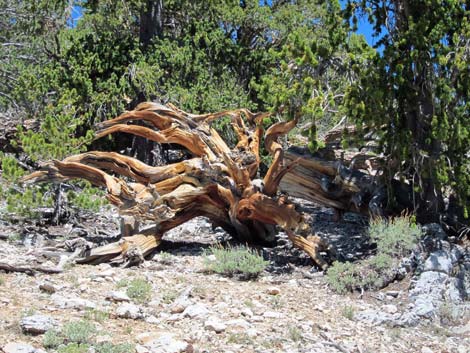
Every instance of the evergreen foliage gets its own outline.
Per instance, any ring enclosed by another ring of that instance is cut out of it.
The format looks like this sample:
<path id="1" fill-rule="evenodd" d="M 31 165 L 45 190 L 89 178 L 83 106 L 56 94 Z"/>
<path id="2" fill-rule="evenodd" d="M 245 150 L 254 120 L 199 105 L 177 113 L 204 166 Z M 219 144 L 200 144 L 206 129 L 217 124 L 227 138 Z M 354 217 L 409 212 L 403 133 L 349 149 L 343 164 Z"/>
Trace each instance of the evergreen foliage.
<path id="1" fill-rule="evenodd" d="M 262 75 L 260 85 L 253 81 L 253 87 L 259 90 L 260 97 L 265 101 L 265 105 L 273 111 L 281 113 L 283 117 L 289 119 L 298 118 L 301 122 L 305 122 L 303 132 L 309 139 L 309 147 L 312 152 L 319 147 L 317 139 L 317 131 L 324 132 L 339 122 L 341 118 L 345 116 L 343 101 L 347 87 L 358 79 L 356 73 L 351 69 L 353 65 L 360 70 L 368 64 L 376 51 L 367 45 L 363 36 L 359 36 L 355 34 L 348 35 L 346 27 L 340 25 L 340 9 L 339 4 L 324 2 L 320 5 L 313 3 L 310 7 L 310 21 L 303 21 L 297 17 L 295 25 L 288 34 L 284 43 L 279 49 L 271 48 L 269 52 L 273 59 L 274 64 Z"/>
<path id="2" fill-rule="evenodd" d="M 412 181 L 416 209 L 421 220 L 436 219 L 444 209 L 444 197 L 449 197 L 449 189 L 464 207 L 467 218 L 470 198 L 470 176 L 469 172 L 470 126 L 469 102 L 470 90 L 470 48 L 468 40 L 470 33 L 470 6 L 467 0 L 425 0 L 409 1 L 365 0 L 355 1 L 349 0 L 344 14 L 348 22 L 357 23 L 358 16 L 365 16 L 373 26 L 381 54 L 374 55 L 373 64 L 364 69 L 355 70 L 360 79 L 348 89 L 346 104 L 349 115 L 360 126 L 364 123 L 381 131 L 382 148 L 389 161 L 385 169 L 389 179 L 396 177 L 408 178 Z"/>
<path id="3" fill-rule="evenodd" d="M 281 112 L 279 101 L 292 101 L 300 94 L 302 103 L 314 85 L 321 96 L 332 98 L 331 94 L 320 92 L 325 88 L 315 78 L 313 83 L 308 77 L 310 69 L 301 70 L 294 88 L 289 87 L 289 70 L 279 69 L 279 63 L 295 60 L 306 67 L 317 60 L 313 57 L 322 51 L 322 59 L 335 50 L 324 51 L 321 47 L 303 61 L 296 57 L 303 56 L 302 51 L 316 43 L 319 37 L 328 46 L 327 33 L 322 28 L 326 6 L 315 1 L 275 1 L 264 3 L 257 0 L 241 1 L 211 1 L 197 2 L 185 0 L 152 1 L 138 0 L 119 2 L 109 0 L 87 1 L 27 1 L 18 3 L 6 1 L 1 6 L 12 10 L 3 14 L 0 20 L 7 25 L 4 38 L 13 38 L 28 48 L 35 60 L 21 60 L 18 52 L 12 53 L 13 59 L 7 64 L 15 68 L 15 80 L 9 80 L 8 99 L 3 97 L 3 110 L 14 105 L 20 107 L 23 117 L 35 119 L 38 123 L 37 129 L 19 129 L 17 145 L 33 163 L 53 159 L 62 159 L 68 155 L 85 151 L 94 137 L 90 129 L 94 123 L 116 116 L 126 109 L 132 109 L 139 101 L 156 99 L 174 102 L 183 109 L 194 112 L 217 111 L 241 106 L 253 109 L 268 109 Z M 147 6 L 161 5 L 160 21 L 163 25 L 157 26 L 153 36 L 143 36 L 152 24 L 146 23 L 145 14 Z M 233 139 L 233 132 L 228 128 L 228 121 L 221 120 L 215 124 L 227 140 Z M 72 6 L 82 6 L 83 17 L 72 27 L 70 23 Z M 323 99 L 308 100 L 308 110 L 302 109 L 303 114 L 318 110 L 314 105 Z M 72 196 L 80 206 L 87 203 Z M 19 167 L 15 174 L 24 173 Z"/>
<path id="4" fill-rule="evenodd" d="M 240 107 L 273 111 L 275 119 L 299 119 L 302 132 L 308 136 L 310 150 L 315 151 L 320 147 L 316 136 L 345 118 L 360 129 L 365 125 L 374 128 L 387 163 L 383 166 L 385 181 L 389 185 L 393 179 L 412 180 L 413 200 L 420 220 L 437 219 L 444 210 L 446 198 L 458 200 L 467 218 L 470 198 L 469 131 L 470 70 L 469 65 L 470 8 L 467 1 L 459 0 L 347 0 L 244 1 L 134 0 L 117 2 L 112 0 L 74 1 L 56 0 L 22 1 L 0 0 L 0 112 L 14 112 L 21 120 L 34 119 L 38 125 L 31 129 L 19 128 L 16 144 L 18 153 L 26 153 L 29 165 L 86 151 L 93 139 L 92 124 L 113 117 L 145 100 L 170 101 L 185 110 L 197 113 Z M 0 190 L 4 197 L 14 203 L 13 211 L 24 209 L 21 205 L 28 202 L 40 204 L 52 193 L 46 187 L 25 193 L 11 186 L 24 171 L 11 157 L 1 157 L 4 182 Z M 376 48 L 369 47 L 362 36 L 353 34 L 360 15 L 366 17 L 373 26 L 377 40 Z M 227 140 L 234 138 L 226 120 L 215 124 Z M 83 17 L 71 25 L 71 14 L 74 6 L 82 7 Z M 87 203 L 86 193 L 78 197 L 70 196 L 81 206 L 97 207 L 96 202 Z M 157 11 L 153 23 L 148 16 L 148 9 Z M 110 149 L 120 141 L 107 139 Z"/>

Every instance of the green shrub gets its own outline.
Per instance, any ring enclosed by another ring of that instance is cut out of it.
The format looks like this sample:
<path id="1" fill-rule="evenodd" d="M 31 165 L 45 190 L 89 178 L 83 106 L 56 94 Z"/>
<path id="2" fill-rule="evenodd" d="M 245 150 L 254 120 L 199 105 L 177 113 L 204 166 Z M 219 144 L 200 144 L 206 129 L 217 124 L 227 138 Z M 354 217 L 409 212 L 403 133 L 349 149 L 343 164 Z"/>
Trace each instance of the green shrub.
<path id="1" fill-rule="evenodd" d="M 134 345 L 127 343 L 122 344 L 118 344 L 116 345 L 109 342 L 105 342 L 103 343 L 99 343 L 94 346 L 96 353 L 134 353 L 135 349 Z"/>
<path id="2" fill-rule="evenodd" d="M 403 216 L 388 220 L 378 219 L 371 221 L 369 228 L 369 234 L 372 240 L 377 243 L 377 254 L 385 254 L 394 257 L 400 257 L 405 256 L 414 248 L 420 237 L 422 232 L 420 226 L 416 224 L 411 216 Z"/>
<path id="3" fill-rule="evenodd" d="M 19 179 L 26 174 L 25 170 L 20 166 L 18 162 L 13 156 L 4 154 L 0 152 L 0 168 L 2 171 L 2 178 L 5 185 L 1 187 L 0 193 L 0 197 L 6 199 L 7 212 L 28 218 L 39 218 L 41 213 L 37 210 L 42 207 L 52 207 L 54 203 L 53 193 L 50 185 L 32 185 L 22 188 L 18 183 Z M 104 196 L 104 191 L 94 187 L 88 181 L 76 181 L 72 182 L 80 188 L 80 192 L 68 191 L 67 198 L 71 205 L 81 209 L 97 212 L 104 205 L 108 204 L 107 200 Z"/>
<path id="4" fill-rule="evenodd" d="M 94 212 L 98 212 L 102 206 L 109 205 L 105 196 L 105 192 L 102 190 L 92 186 L 88 181 L 76 181 L 75 184 L 79 186 L 80 190 L 79 192 L 71 191 L 67 191 L 67 199 L 71 205 L 76 207 L 80 209 L 88 210 Z"/>
<path id="5" fill-rule="evenodd" d="M 62 345 L 58 347 L 58 353 L 87 353 L 90 347 L 90 346 L 86 344 L 70 343 L 66 345 Z"/>
<path id="6" fill-rule="evenodd" d="M 328 269 L 326 279 L 332 289 L 341 294 L 361 288 L 364 289 L 374 289 L 383 287 L 387 279 L 391 276 L 391 272 L 398 263 L 402 257 L 408 255 L 418 241 L 421 234 L 421 228 L 415 224 L 410 216 L 402 216 L 388 221 L 381 219 L 373 220 L 369 227 L 369 234 L 371 238 L 377 245 L 377 253 L 368 259 L 355 263 L 344 263 L 336 262 Z"/>
<path id="7" fill-rule="evenodd" d="M 40 217 L 40 212 L 37 211 L 41 207 L 53 207 L 53 200 L 49 193 L 49 196 L 44 186 L 39 186 L 35 185 L 23 190 L 16 187 L 9 188 L 6 193 L 7 211 L 14 214 L 28 218 L 36 218 Z"/>
<path id="8" fill-rule="evenodd" d="M 95 309 L 88 309 L 85 314 L 85 316 L 84 316 L 86 320 L 93 320 L 97 322 L 102 323 L 105 321 L 109 318 L 109 314 L 107 311 L 103 311 Z"/>
<path id="9" fill-rule="evenodd" d="M 88 321 L 83 320 L 81 321 L 71 322 L 64 325 L 62 333 L 68 342 L 79 343 L 90 343 L 91 338 L 96 332 L 96 328 L 94 324 Z"/>
<path id="10" fill-rule="evenodd" d="M 289 338 L 294 342 L 299 342 L 303 339 L 302 332 L 298 327 L 294 326 L 290 326 L 288 329 Z"/>
<path id="11" fill-rule="evenodd" d="M 390 256 L 386 254 L 380 253 L 376 255 L 367 260 L 368 264 L 373 268 L 379 271 L 384 271 L 389 269 L 393 266 L 394 262 L 394 259 Z"/>
<path id="12" fill-rule="evenodd" d="M 354 318 L 354 314 L 355 312 L 354 307 L 350 306 L 346 306 L 342 308 L 342 312 L 341 312 L 343 317 L 347 318 L 349 320 L 353 320 Z"/>
<path id="13" fill-rule="evenodd" d="M 326 277 L 327 282 L 333 290 L 341 294 L 344 294 L 350 291 L 352 291 L 359 287 L 361 283 L 361 278 L 360 271 L 358 265 L 348 262 L 343 263 L 335 261 L 332 266 L 328 269 Z"/>
<path id="14" fill-rule="evenodd" d="M 60 345 L 64 343 L 64 338 L 59 331 L 53 330 L 49 330 L 44 334 L 43 339 L 43 346 L 46 348 L 50 348 L 54 349 L 58 347 Z"/>
<path id="15" fill-rule="evenodd" d="M 151 299 L 152 287 L 151 283 L 146 280 L 142 278 L 138 278 L 132 280 L 128 283 L 126 292 L 129 297 L 138 303 L 142 303 L 146 302 Z"/>
<path id="16" fill-rule="evenodd" d="M 167 289 L 162 292 L 162 299 L 163 303 L 168 304 L 172 303 L 178 296 L 179 292 L 173 289 Z"/>
<path id="17" fill-rule="evenodd" d="M 52 206 L 52 199 L 48 194 L 49 187 L 44 185 L 35 185 L 28 188 L 24 189 L 17 185 L 19 178 L 25 175 L 25 170 L 21 167 L 16 159 L 11 155 L 7 155 L 0 152 L 0 160 L 1 178 L 3 179 L 4 185 L 2 186 L 0 195 L 2 199 L 6 199 L 6 211 L 10 213 L 28 218 L 38 218 L 39 216 L 38 208 L 42 206 Z"/>
<path id="18" fill-rule="evenodd" d="M 159 262 L 163 263 L 161 264 L 169 265 L 173 263 L 172 258 L 173 260 L 173 256 L 169 253 L 165 252 L 161 252 L 159 258 Z"/>
<path id="19" fill-rule="evenodd" d="M 125 279 L 123 279 L 119 280 L 116 284 L 117 288 L 124 288 L 128 286 L 129 284 L 129 280 Z"/>
<path id="20" fill-rule="evenodd" d="M 18 179 L 22 177 L 25 173 L 24 169 L 20 166 L 18 162 L 13 156 L 9 155 L 5 155 L 4 153 L 0 152 L 0 159 L 1 165 L 0 169 L 2 170 L 2 178 L 7 181 L 13 183 L 18 181 Z"/>
<path id="21" fill-rule="evenodd" d="M 269 262 L 264 260 L 257 252 L 244 246 L 224 248 L 220 246 L 216 246 L 210 248 L 204 259 L 206 270 L 231 277 L 237 275 L 243 279 L 257 278 L 261 272 L 265 270 Z M 208 255 L 212 254 L 216 259 L 211 259 Z"/>
<path id="22" fill-rule="evenodd" d="M 16 232 L 15 232 L 11 234 L 7 239 L 8 242 L 14 244 L 20 242 L 21 242 L 22 238 L 20 234 Z"/>

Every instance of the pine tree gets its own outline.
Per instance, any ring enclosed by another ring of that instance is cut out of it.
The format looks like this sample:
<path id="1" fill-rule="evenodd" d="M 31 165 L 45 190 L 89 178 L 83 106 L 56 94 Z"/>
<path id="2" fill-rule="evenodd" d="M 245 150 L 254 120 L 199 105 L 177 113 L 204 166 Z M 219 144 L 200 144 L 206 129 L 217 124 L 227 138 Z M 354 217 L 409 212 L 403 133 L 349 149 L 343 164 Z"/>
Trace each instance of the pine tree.
<path id="1" fill-rule="evenodd" d="M 347 97 L 349 112 L 357 121 L 378 127 L 385 126 L 385 133 L 382 137 L 383 148 L 389 160 L 386 170 L 390 178 L 402 178 L 411 180 L 416 208 L 421 220 L 438 219 L 445 206 L 444 197 L 456 197 L 467 213 L 470 197 L 469 151 L 470 147 L 470 102 L 468 98 L 470 94 L 470 47 L 468 39 L 470 35 L 470 5 L 468 1 L 424 0 L 409 1 L 405 0 L 381 1 L 349 1 L 345 13 L 347 21 L 356 22 L 358 16 L 365 15 L 374 28 L 382 54 L 375 56 L 374 63 L 358 74 L 361 78 L 350 90 Z"/>

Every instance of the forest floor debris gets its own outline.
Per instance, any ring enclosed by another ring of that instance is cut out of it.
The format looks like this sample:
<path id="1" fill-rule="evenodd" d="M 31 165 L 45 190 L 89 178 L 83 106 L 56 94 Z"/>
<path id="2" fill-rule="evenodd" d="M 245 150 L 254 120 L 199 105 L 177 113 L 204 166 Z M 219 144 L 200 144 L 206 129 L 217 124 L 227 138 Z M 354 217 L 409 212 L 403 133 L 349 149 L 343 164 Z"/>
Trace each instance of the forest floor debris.
<path id="1" fill-rule="evenodd" d="M 323 273 L 312 268 L 311 260 L 282 237 L 275 248 L 258 248 L 272 263 L 257 280 L 244 281 L 206 272 L 203 253 L 212 245 L 226 240 L 227 235 L 218 229 L 213 229 L 205 219 L 200 218 L 185 224 L 166 235 L 160 249 L 138 267 L 115 268 L 105 263 L 97 266 L 83 265 L 68 265 L 58 274 L 7 272 L 0 273 L 0 347 L 9 352 L 16 346 L 27 345 L 31 352 L 55 351 L 44 346 L 45 334 L 28 334 L 20 325 L 32 317 L 45 317 L 62 330 L 72 323 L 88 322 L 94 328 L 87 339 L 96 348 L 105 343 L 114 347 L 132 347 L 138 352 L 390 352 L 468 352 L 470 348 L 470 327 L 465 320 L 469 313 L 454 313 L 455 306 L 448 304 L 428 318 L 422 318 L 412 327 L 396 324 L 395 317 L 401 317 L 414 307 L 408 296 L 411 277 L 392 284 L 381 291 L 338 295 L 328 288 Z M 363 258 L 371 252 L 371 247 L 363 236 L 365 225 L 363 219 L 349 214 L 342 223 L 332 222 L 333 212 L 307 203 L 302 206 L 309 209 L 317 232 L 335 242 L 343 258 Z M 38 259 L 36 246 L 15 236 L 13 240 L 0 240 L 0 258 L 5 262 Z M 52 266 L 60 260 L 45 256 L 39 265 Z M 129 284 L 137 279 L 142 282 L 132 289 L 144 299 L 129 293 Z M 46 235 L 40 244 L 49 244 L 50 240 Z M 106 222 L 95 221 L 96 226 L 104 226 Z M 109 223 L 117 221 L 110 216 Z M 437 261 L 436 266 L 444 262 Z"/>

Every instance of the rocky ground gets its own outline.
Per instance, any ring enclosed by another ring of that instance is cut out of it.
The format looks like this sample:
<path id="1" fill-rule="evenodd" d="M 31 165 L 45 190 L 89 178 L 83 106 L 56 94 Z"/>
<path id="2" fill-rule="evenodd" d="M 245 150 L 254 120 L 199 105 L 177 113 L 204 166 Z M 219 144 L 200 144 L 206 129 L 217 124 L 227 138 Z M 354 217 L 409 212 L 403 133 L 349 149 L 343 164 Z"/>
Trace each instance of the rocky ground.
<path id="1" fill-rule="evenodd" d="M 149 352 L 455 352 L 470 352 L 470 331 L 468 297 L 468 269 L 461 266 L 468 261 L 468 249 L 450 246 L 445 239 L 431 246 L 429 254 L 421 259 L 418 268 L 420 275 L 410 276 L 380 291 L 339 295 L 329 290 L 323 273 L 312 268 L 310 260 L 281 237 L 278 246 L 272 249 L 259 249 L 272 263 L 258 280 L 244 281 L 206 273 L 203 252 L 210 244 L 226 240 L 227 236 L 218 229 L 213 230 L 203 218 L 184 225 L 168 234 L 159 250 L 140 266 L 122 269 L 103 264 L 97 266 L 79 265 L 66 265 L 60 274 L 0 272 L 0 349 L 6 353 L 52 351 L 43 346 L 44 330 L 61 327 L 73 321 L 84 320 L 92 322 L 98 329 L 93 338 L 94 342 L 132 343 L 138 353 Z M 85 235 L 90 240 L 101 241 L 117 232 L 117 219 L 102 214 L 98 216 L 89 215 L 85 226 L 83 219 L 75 224 L 62 227 L 25 227 L 4 222 L 0 226 L 0 262 L 13 264 L 39 261 L 43 267 L 55 267 L 61 258 L 47 252 L 47 247 L 62 239 Z M 305 203 L 303 208 L 311 214 L 315 231 L 334 244 L 343 259 L 357 259 L 368 255 L 372 250 L 364 234 L 365 220 L 349 214 L 342 223 L 334 223 L 330 211 Z M 151 297 L 143 301 L 128 298 L 125 284 L 137 277 L 151 284 Z M 37 247 L 45 249 L 38 258 Z"/>

